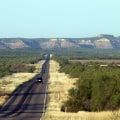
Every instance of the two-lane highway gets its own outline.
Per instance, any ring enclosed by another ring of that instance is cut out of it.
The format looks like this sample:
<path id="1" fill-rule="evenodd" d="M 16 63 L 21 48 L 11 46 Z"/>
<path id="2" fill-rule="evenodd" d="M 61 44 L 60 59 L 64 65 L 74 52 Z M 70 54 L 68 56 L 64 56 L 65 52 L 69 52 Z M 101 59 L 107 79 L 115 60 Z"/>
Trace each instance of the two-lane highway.
<path id="1" fill-rule="evenodd" d="M 41 72 L 40 75 L 35 76 L 33 79 L 20 86 L 12 95 L 10 98 L 3 106 L 0 110 L 0 120 L 40 120 L 40 119 L 44 114 L 46 106 L 47 92 L 47 87 L 49 75 L 49 54 L 44 64 Z M 43 84 L 41 83 L 36 82 L 38 76 L 42 76 L 43 80 Z"/>

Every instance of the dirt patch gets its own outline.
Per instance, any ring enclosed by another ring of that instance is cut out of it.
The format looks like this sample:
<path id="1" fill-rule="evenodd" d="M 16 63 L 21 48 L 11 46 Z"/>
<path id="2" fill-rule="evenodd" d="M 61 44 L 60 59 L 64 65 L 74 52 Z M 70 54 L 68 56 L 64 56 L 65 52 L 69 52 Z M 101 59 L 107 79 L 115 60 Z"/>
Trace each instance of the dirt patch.
<path id="1" fill-rule="evenodd" d="M 10 96 L 4 95 L 2 96 L 0 96 L 0 105 L 2 105 L 9 97 Z"/>

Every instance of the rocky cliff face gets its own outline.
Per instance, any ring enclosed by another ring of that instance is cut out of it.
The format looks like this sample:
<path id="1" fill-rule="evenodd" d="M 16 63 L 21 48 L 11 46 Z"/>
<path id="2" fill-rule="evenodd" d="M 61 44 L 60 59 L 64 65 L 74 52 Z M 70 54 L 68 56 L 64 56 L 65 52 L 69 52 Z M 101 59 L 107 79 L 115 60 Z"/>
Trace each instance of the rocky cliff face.
<path id="1" fill-rule="evenodd" d="M 96 48 L 107 48 L 105 49 L 109 48 L 107 49 L 112 48 L 113 48 L 111 43 L 109 39 L 103 38 L 100 39 L 95 41 L 94 44 Z"/>
<path id="2" fill-rule="evenodd" d="M 4 46 L 4 50 L 5 48 L 10 49 L 23 48 L 28 48 L 29 46 L 23 42 L 20 38 L 18 39 L 15 38 L 11 39 L 13 38 L 8 39 L 7 37 L 7 39 L 3 38 L 5 39 L 0 39 L 0 48 L 1 50 L 1 45 Z"/>
<path id="3" fill-rule="evenodd" d="M 74 47 L 78 47 L 80 46 L 72 42 L 67 39 L 49 39 L 48 41 L 41 43 L 41 47 L 44 49 L 49 49 L 62 48 L 69 48 Z"/>
<path id="4" fill-rule="evenodd" d="M 43 38 L 33 39 L 17 38 L 1 38 L 0 41 L 0 49 L 13 49 L 20 48 L 18 49 L 25 48 L 35 48 L 48 49 L 65 48 L 96 48 L 107 49 L 120 48 L 120 38 L 116 37 L 115 37 L 112 35 L 96 35 L 98 36 L 87 38 L 53 38 L 55 39 L 51 38 Z"/>

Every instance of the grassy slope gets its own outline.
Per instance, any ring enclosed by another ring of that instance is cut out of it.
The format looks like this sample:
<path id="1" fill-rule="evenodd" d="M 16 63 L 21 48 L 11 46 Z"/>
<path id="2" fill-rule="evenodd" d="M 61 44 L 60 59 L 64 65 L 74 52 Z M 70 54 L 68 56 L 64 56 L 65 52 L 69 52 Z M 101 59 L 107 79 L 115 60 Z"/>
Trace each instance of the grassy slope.
<path id="1" fill-rule="evenodd" d="M 42 65 L 44 61 L 40 61 L 37 63 L 33 65 L 36 67 L 36 71 L 35 69 L 34 73 L 15 73 L 11 75 L 6 76 L 2 78 L 0 78 L 0 93 L 2 90 L 2 93 L 7 94 L 12 93 L 17 87 L 18 86 L 24 82 L 29 80 L 33 77 L 40 72 Z M 5 102 L 8 97 L 7 95 L 3 95 L 1 96 L 0 97 L 0 105 L 1 105 Z"/>
<path id="2" fill-rule="evenodd" d="M 75 120 L 120 120 L 120 111 L 116 111 L 114 112 L 110 111 L 96 112 L 90 112 L 80 111 L 77 113 L 65 113 L 60 111 L 61 106 L 64 100 L 65 101 L 68 97 L 68 91 L 73 85 L 74 82 L 75 84 L 76 79 L 73 79 L 69 78 L 69 76 L 63 73 L 60 73 L 58 72 L 59 68 L 59 64 L 56 62 L 51 60 L 50 65 L 50 77 L 49 81 L 50 83 L 48 87 L 48 91 L 50 92 L 49 96 L 50 98 L 50 102 L 48 104 L 45 116 L 44 115 L 43 120 Z"/>

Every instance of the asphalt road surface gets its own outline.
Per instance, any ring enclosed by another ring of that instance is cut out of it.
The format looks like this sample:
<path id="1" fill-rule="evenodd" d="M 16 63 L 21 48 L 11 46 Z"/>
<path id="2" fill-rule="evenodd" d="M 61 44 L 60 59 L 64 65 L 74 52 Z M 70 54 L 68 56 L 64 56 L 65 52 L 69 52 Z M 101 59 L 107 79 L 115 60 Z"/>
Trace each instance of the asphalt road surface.
<path id="1" fill-rule="evenodd" d="M 43 65 L 42 70 L 40 74 L 34 77 L 34 78 L 18 87 L 15 91 L 11 96 L 10 98 L 3 106 L 0 110 L 0 120 L 41 120 L 41 119 L 44 114 L 46 106 L 47 96 L 47 87 L 49 75 L 49 54 L 44 64 Z M 37 77 L 42 76 L 43 80 L 43 84 L 41 83 L 36 82 L 37 78 Z"/>

